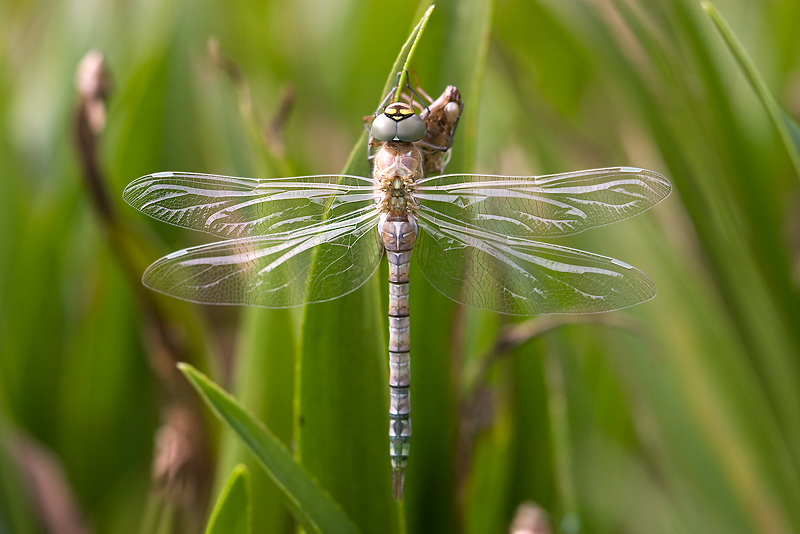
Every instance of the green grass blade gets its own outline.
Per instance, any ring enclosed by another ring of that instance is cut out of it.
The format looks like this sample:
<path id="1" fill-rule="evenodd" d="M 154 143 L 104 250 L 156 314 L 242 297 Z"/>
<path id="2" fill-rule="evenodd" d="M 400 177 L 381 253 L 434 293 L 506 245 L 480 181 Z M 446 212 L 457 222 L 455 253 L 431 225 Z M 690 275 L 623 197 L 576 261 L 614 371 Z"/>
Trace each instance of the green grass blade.
<path id="1" fill-rule="evenodd" d="M 400 77 L 398 81 L 398 85 L 393 98 L 393 102 L 398 102 L 408 79 L 408 74 L 407 70 L 410 66 L 410 64 L 418 43 L 433 10 L 435 6 L 431 5 L 426 11 L 421 20 L 412 33 L 414 39 L 405 59 Z M 402 51 L 398 59 L 403 56 Z"/>
<path id="2" fill-rule="evenodd" d="M 240 464 L 234 468 L 217 501 L 206 529 L 206 534 L 251 534 L 251 524 L 252 506 L 250 494 L 249 474 L 246 467 Z"/>
<path id="3" fill-rule="evenodd" d="M 337 504 L 295 460 L 283 444 L 267 429 L 256 420 L 251 417 L 239 403 L 206 377 L 188 364 L 179 364 L 179 368 L 220 419 L 224 422 L 242 439 L 285 495 L 287 504 L 295 517 L 308 532 L 349 534 L 359 532 Z"/>
<path id="4" fill-rule="evenodd" d="M 384 332 L 386 311 L 380 308 L 379 278 L 375 275 L 361 289 L 339 299 L 305 307 L 300 355 L 296 372 L 295 435 L 298 457 L 304 465 L 337 500 L 363 531 L 397 532 L 401 530 L 396 508 L 391 496 L 390 464 L 388 450 L 388 391 L 387 356 Z M 397 73 L 407 61 L 430 13 L 430 8 L 412 31 L 387 74 L 385 86 L 375 102 L 381 102 L 397 81 Z M 366 134 L 362 134 L 356 142 L 343 174 L 370 176 L 370 167 L 366 152 Z"/>
<path id="5" fill-rule="evenodd" d="M 741 43 L 725 20 L 712 3 L 703 1 L 702 6 L 712 20 L 737 62 L 740 68 L 765 108 L 771 120 L 778 131 L 781 138 L 792 161 L 799 179 L 800 177 L 800 138 L 797 134 L 799 126 L 781 109 Z"/>
<path id="6" fill-rule="evenodd" d="M 402 68 L 406 69 L 419 37 L 426 25 L 434 6 L 430 6 L 426 11 L 417 25 L 412 31 L 402 48 L 395 61 L 387 77 L 379 102 L 380 103 L 397 81 L 396 75 Z M 355 145 L 352 150 L 343 172 L 344 174 L 369 175 L 370 171 L 370 166 L 365 156 L 366 133 L 364 132 L 359 137 Z M 404 86 L 405 74 L 400 81 L 400 87 Z"/>
<path id="7" fill-rule="evenodd" d="M 236 373 L 231 390 L 235 397 L 280 440 L 287 446 L 291 443 L 293 390 L 296 347 L 292 310 L 280 309 L 248 308 L 243 315 L 236 364 Z M 221 441 L 217 471 L 220 488 L 229 471 L 236 465 L 242 463 L 249 468 L 252 499 L 260 504 L 253 510 L 252 527 L 255 532 L 286 531 L 292 522 L 291 516 L 281 502 L 280 491 L 257 465 L 257 461 L 249 452 L 244 444 L 231 432 L 225 432 Z"/>
<path id="8" fill-rule="evenodd" d="M 436 532 L 441 534 L 461 531 L 465 519 L 460 514 L 458 496 L 463 495 L 458 474 L 459 453 L 456 446 L 459 421 L 458 363 L 462 357 L 459 344 L 465 315 L 456 304 L 436 290 L 427 281 L 413 258 L 411 264 L 411 315 L 412 347 L 411 351 L 412 423 L 411 453 L 406 476 L 406 508 L 410 532 Z M 480 103 L 480 91 L 493 19 L 494 4 L 491 0 L 445 1 L 437 2 L 437 16 L 432 19 L 426 30 L 426 47 L 418 53 L 414 66 L 422 87 L 434 98 L 448 85 L 455 85 L 461 93 L 464 106 L 453 146 L 452 158 L 445 172 L 472 172 L 475 163 L 471 154 L 475 144 Z M 494 501 L 480 505 L 492 506 Z"/>

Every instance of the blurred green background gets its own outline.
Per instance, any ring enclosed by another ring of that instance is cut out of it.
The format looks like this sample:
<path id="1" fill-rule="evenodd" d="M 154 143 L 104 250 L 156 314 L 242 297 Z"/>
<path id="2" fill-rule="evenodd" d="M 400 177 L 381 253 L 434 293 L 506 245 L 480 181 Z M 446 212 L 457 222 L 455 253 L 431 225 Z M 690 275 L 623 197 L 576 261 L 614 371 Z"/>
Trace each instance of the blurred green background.
<path id="1" fill-rule="evenodd" d="M 340 172 L 378 102 L 392 62 L 426 6 L 414 2 L 145 0 L 136 2 L 2 0 L 0 12 L 0 533 L 74 532 L 135 533 L 203 531 L 210 503 L 235 462 L 248 462 L 253 480 L 254 532 L 291 532 L 295 529 L 277 490 L 234 438 L 214 420 L 172 365 L 189 360 L 240 399 L 282 439 L 364 532 L 506 533 L 522 505 L 549 514 L 550 532 L 660 532 L 800 533 L 800 198 L 793 164 L 767 114 L 699 3 L 688 0 L 550 0 L 442 1 L 436 7 L 412 64 L 421 86 L 435 97 L 450 83 L 460 87 L 466 105 L 448 170 L 525 175 L 622 165 L 649 168 L 668 176 L 676 190 L 662 205 L 634 219 L 557 241 L 634 264 L 652 278 L 660 292 L 652 301 L 620 312 L 586 317 L 509 318 L 457 306 L 430 288 L 418 271 L 412 282 L 413 437 L 403 507 L 392 502 L 386 424 L 385 267 L 363 289 L 338 301 L 290 311 L 223 309 L 182 303 L 147 292 L 138 281 L 144 267 L 165 253 L 209 240 L 148 218 L 122 203 L 123 186 L 143 174 L 173 169 L 255 177 Z M 777 101 L 796 119 L 800 113 L 800 1 L 721 0 L 715 4 L 744 44 Z M 113 85 L 96 156 L 98 182 L 89 182 L 76 135 L 78 63 L 91 48 L 102 52 Z M 208 53 L 211 36 L 230 63 Z M 97 208 L 105 193 L 110 203 L 104 213 Z"/>

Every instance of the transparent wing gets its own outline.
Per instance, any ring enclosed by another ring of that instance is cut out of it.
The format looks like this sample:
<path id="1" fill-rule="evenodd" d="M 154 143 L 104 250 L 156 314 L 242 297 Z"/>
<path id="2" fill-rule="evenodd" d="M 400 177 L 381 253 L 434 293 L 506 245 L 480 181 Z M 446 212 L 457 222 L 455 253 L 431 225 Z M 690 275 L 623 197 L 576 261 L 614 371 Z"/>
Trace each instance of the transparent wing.
<path id="1" fill-rule="evenodd" d="M 123 197 L 129 204 L 151 217 L 178 226 L 206 232 L 221 237 L 232 238 L 289 233 L 373 204 L 373 179 L 343 175 L 329 175 L 268 179 L 257 179 L 177 172 L 164 172 L 144 176 L 133 181 L 125 189 Z"/>
<path id="2" fill-rule="evenodd" d="M 419 225 L 423 229 L 414 248 L 414 253 L 424 275 L 434 287 L 453 300 L 471 306 L 514 315 L 534 315 L 556 313 L 589 313 L 610 311 L 634 305 L 650 299 L 655 295 L 654 285 L 644 273 L 618 260 L 577 250 L 515 237 L 510 237 L 466 226 L 446 217 L 427 218 L 420 212 Z"/>
<path id="3" fill-rule="evenodd" d="M 291 234 L 269 235 L 237 239 L 195 247 L 173 253 L 157 261 L 146 270 L 143 280 L 148 287 L 175 297 L 198 303 L 255 305 L 271 308 L 281 308 L 334 299 L 357 289 L 373 274 L 381 258 L 383 249 L 377 230 L 378 215 L 372 207 L 368 207 L 343 220 L 326 222 Z"/>
<path id="4" fill-rule="evenodd" d="M 671 184 L 660 174 L 644 169 L 620 167 L 616 168 L 589 170 L 545 176 L 524 177 L 469 175 L 449 175 L 427 178 L 419 182 L 414 195 L 430 219 L 435 219 L 441 215 L 465 222 L 483 230 L 503 235 L 526 238 L 537 237 L 558 237 L 577 233 L 587 229 L 619 221 L 645 211 L 668 196 L 671 190 Z"/>

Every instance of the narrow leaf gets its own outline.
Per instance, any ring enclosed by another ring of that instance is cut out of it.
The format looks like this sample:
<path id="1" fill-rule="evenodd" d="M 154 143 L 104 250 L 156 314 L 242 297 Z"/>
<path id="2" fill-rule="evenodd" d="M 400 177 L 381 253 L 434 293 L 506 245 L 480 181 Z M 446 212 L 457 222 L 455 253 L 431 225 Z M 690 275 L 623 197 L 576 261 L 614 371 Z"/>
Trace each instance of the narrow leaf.
<path id="1" fill-rule="evenodd" d="M 703 2 L 702 7 L 706 11 L 725 41 L 743 73 L 761 101 L 783 141 L 796 170 L 798 177 L 800 177 L 800 138 L 797 134 L 798 126 L 782 109 L 770 92 L 766 84 L 758 72 L 753 62 L 732 30 L 716 8 L 709 2 Z"/>
<path id="2" fill-rule="evenodd" d="M 252 507 L 250 493 L 249 474 L 247 468 L 240 463 L 233 470 L 217 501 L 206 529 L 206 534 L 251 534 L 251 523 Z"/>
<path id="3" fill-rule="evenodd" d="M 430 6 L 426 11 L 417 25 L 412 31 L 402 48 L 390 71 L 386 81 L 380 98 L 383 99 L 394 86 L 397 79 L 396 74 L 401 70 L 401 64 L 405 69 L 420 35 L 423 30 L 432 11 L 435 6 Z M 365 146 L 367 139 L 366 134 L 364 131 L 359 137 L 351 152 L 345 167 L 343 174 L 349 174 L 363 176 L 370 176 L 370 166 L 365 154 Z M 405 82 L 401 79 L 401 87 Z"/>
<path id="4" fill-rule="evenodd" d="M 294 459 L 291 454 L 273 434 L 256 420 L 251 417 L 239 403 L 205 376 L 190 365 L 181 363 L 179 368 L 219 418 L 224 422 L 242 439 L 286 497 L 286 502 L 295 517 L 308 532 L 332 534 L 353 534 L 359 532 L 341 509 L 307 472 Z"/>
<path id="5" fill-rule="evenodd" d="M 435 6 L 431 5 L 426 11 L 418 25 L 412 33 L 413 41 L 405 59 L 393 100 L 395 102 L 399 101 L 401 95 L 407 81 L 408 72 L 407 71 L 409 67 L 418 43 L 433 10 Z M 403 52 L 402 50 L 398 60 L 402 57 Z"/>
<path id="6" fill-rule="evenodd" d="M 375 275 L 361 289 L 336 300 L 307 306 L 305 310 L 300 354 L 297 367 L 295 440 L 300 461 L 336 499 L 364 532 L 397 532 L 400 528 L 397 517 L 397 509 L 391 498 L 390 465 L 388 439 L 388 396 L 387 355 L 384 334 L 386 311 L 380 309 L 379 280 Z M 430 13 L 429 9 L 410 34 L 387 75 L 384 89 L 376 99 L 376 106 L 390 93 Z M 358 138 L 343 174 L 370 176 L 370 166 L 367 157 L 366 134 Z M 316 264 L 315 269 L 331 269 L 328 265 Z"/>

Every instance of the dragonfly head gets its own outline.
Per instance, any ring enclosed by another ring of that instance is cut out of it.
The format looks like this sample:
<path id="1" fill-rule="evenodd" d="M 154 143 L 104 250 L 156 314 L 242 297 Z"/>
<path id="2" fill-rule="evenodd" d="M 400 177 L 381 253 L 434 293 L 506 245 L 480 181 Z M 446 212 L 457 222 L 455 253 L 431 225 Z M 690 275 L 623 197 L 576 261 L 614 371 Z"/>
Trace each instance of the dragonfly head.
<path id="1" fill-rule="evenodd" d="M 376 116 L 372 124 L 370 134 L 379 141 L 390 141 L 415 142 L 424 138 L 427 133 L 427 128 L 425 123 L 414 111 L 411 105 L 401 102 L 396 102 L 385 107 L 383 112 Z"/>

